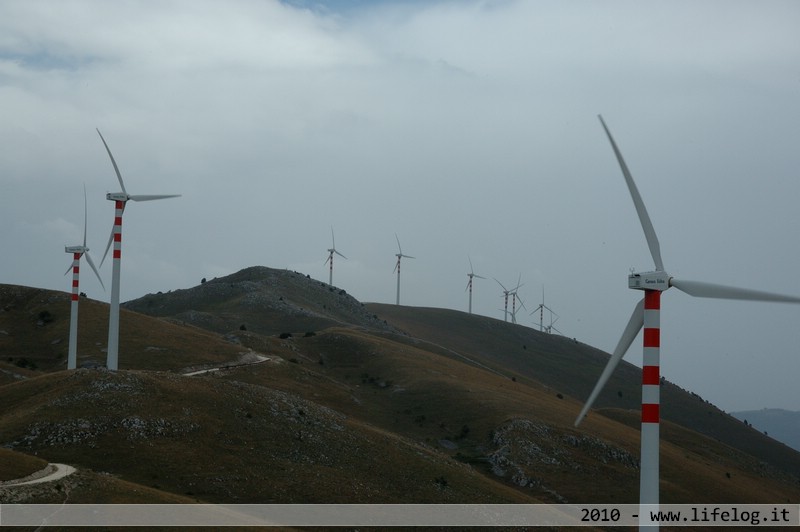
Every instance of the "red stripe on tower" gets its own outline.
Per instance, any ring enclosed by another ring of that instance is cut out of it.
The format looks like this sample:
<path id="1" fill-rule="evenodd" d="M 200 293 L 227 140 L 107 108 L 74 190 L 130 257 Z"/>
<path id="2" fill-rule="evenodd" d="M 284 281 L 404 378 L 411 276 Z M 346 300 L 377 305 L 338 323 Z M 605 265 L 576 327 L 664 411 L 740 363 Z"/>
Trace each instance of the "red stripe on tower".
<path id="1" fill-rule="evenodd" d="M 656 328 L 643 328 L 643 337 L 644 347 L 660 347 L 660 329 Z"/>
<path id="2" fill-rule="evenodd" d="M 642 373 L 642 385 L 659 385 L 660 377 L 660 366 L 644 366 Z"/>
<path id="3" fill-rule="evenodd" d="M 660 300 L 661 292 L 656 290 L 645 290 L 645 310 L 660 310 Z"/>
<path id="4" fill-rule="evenodd" d="M 659 404 L 642 404 L 642 423 L 659 423 L 660 416 L 659 413 Z"/>

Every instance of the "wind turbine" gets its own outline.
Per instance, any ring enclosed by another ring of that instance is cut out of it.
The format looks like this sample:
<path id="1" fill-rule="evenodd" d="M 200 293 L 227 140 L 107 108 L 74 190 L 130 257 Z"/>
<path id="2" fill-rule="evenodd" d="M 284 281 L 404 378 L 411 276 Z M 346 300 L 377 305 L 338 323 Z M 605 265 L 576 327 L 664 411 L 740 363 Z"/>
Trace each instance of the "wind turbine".
<path id="1" fill-rule="evenodd" d="M 107 353 L 107 369 L 116 371 L 118 367 L 120 276 L 121 247 L 122 233 L 122 217 L 127 201 L 147 201 L 177 197 L 181 195 L 129 195 L 126 190 L 119 169 L 111 152 L 99 129 L 96 129 L 109 156 L 120 185 L 123 192 L 107 193 L 107 199 L 115 202 L 115 215 L 113 228 L 102 260 L 101 267 L 107 255 L 113 241 L 114 245 L 112 271 L 112 282 Z"/>
<path id="2" fill-rule="evenodd" d="M 472 296 L 473 278 L 485 279 L 486 278 L 481 276 L 474 273 L 473 266 L 471 260 L 468 255 L 468 259 L 470 264 L 470 273 L 468 273 L 468 282 L 465 291 L 468 290 L 469 292 L 469 305 L 468 309 L 470 314 L 472 313 Z"/>
<path id="3" fill-rule="evenodd" d="M 398 246 L 399 251 L 396 255 L 397 259 L 396 265 L 394 270 L 397 272 L 397 285 L 396 304 L 399 305 L 400 299 L 400 274 L 401 258 L 405 257 L 406 258 L 414 259 L 416 257 L 406 255 L 402 253 L 402 249 L 399 241 L 399 237 L 395 234 Z"/>
<path id="4" fill-rule="evenodd" d="M 83 244 L 79 246 L 65 246 L 65 253 L 73 253 L 73 261 L 71 267 L 65 272 L 65 276 L 71 269 L 73 274 L 72 281 L 71 307 L 70 320 L 70 332 L 68 348 L 68 362 L 67 369 L 76 369 L 77 365 L 77 340 L 79 293 L 79 281 L 80 259 L 85 254 L 88 263 L 96 275 L 105 291 L 104 285 L 97 269 L 89 254 L 89 249 L 87 246 L 87 226 L 88 212 L 86 194 L 86 189 L 84 184 L 84 229 Z"/>
<path id="5" fill-rule="evenodd" d="M 655 271 L 629 274 L 629 288 L 644 291 L 644 298 L 637 303 L 618 343 L 604 370 L 575 422 L 576 427 L 589 410 L 611 375 L 642 327 L 643 331 L 642 407 L 641 428 L 640 505 L 659 505 L 659 499 L 660 345 L 660 305 L 661 293 L 672 286 L 694 297 L 780 302 L 800 303 L 798 297 L 719 285 L 703 282 L 680 280 L 671 277 L 664 269 L 658 240 L 645 206 L 621 153 L 603 119 L 599 117 L 620 166 L 639 218 L 655 265 Z"/>
<path id="6" fill-rule="evenodd" d="M 513 290 L 508 290 L 500 281 L 495 278 L 493 278 L 501 287 L 503 292 L 504 298 L 504 321 L 508 322 L 508 296 L 514 292 L 520 287 L 519 283 Z"/>
<path id="7" fill-rule="evenodd" d="M 554 327 L 554 323 L 558 320 L 559 316 L 549 307 L 545 304 L 544 291 L 544 286 L 542 289 L 542 303 L 530 314 L 532 315 L 539 311 L 540 315 L 540 332 L 546 332 L 550 333 L 553 329 L 561 334 L 559 330 Z M 550 317 L 550 326 L 543 326 L 543 310 L 548 310 Z M 553 318 L 555 315 L 555 321 Z"/>
<path id="8" fill-rule="evenodd" d="M 519 275 L 517 286 L 513 290 L 509 292 L 509 295 L 512 295 L 512 323 L 517 324 L 516 317 L 516 301 L 519 299 L 522 308 L 528 309 L 524 305 L 524 303 L 517 293 L 518 289 L 524 284 L 520 284 L 521 274 Z"/>
<path id="9" fill-rule="evenodd" d="M 332 285 L 332 280 L 333 264 L 334 254 L 338 255 L 345 259 L 348 259 L 344 255 L 337 251 L 335 247 L 335 239 L 333 229 L 331 226 L 332 242 L 332 247 L 327 250 L 329 254 L 328 258 L 325 263 L 329 263 L 329 285 L 333 286 Z"/>

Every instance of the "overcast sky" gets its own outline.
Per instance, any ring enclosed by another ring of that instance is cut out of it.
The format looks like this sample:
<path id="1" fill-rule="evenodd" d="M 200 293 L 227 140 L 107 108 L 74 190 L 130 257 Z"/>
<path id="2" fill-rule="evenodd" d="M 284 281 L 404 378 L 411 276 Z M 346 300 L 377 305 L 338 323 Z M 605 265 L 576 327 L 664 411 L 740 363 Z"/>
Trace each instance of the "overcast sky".
<path id="1" fill-rule="evenodd" d="M 96 263 L 100 263 L 113 220 L 113 205 L 104 195 L 120 189 L 95 127 L 100 129 L 113 152 L 130 194 L 183 194 L 181 198 L 127 205 L 123 227 L 122 300 L 187 287 L 255 265 L 293 269 L 327 281 L 326 259 L 333 225 L 337 249 L 349 258 L 335 261 L 334 282 L 362 301 L 395 302 L 395 232 L 410 258 L 402 263 L 401 304 L 467 310 L 468 255 L 475 267 L 474 312 L 502 319 L 502 293 L 493 276 L 509 287 L 521 274 L 524 304 L 532 311 L 542 299 L 561 317 L 555 325 L 564 334 L 611 352 L 640 294 L 626 288 L 629 271 L 655 268 L 622 175 L 596 115 L 603 114 L 635 177 L 659 237 L 666 270 L 677 277 L 800 295 L 800 178 L 800 3 L 793 1 L 379 1 L 5 1 L 0 3 L 0 222 L 5 259 L 0 282 L 69 291 L 67 246 L 82 243 L 84 182 L 89 195 L 88 243 Z M 800 410 L 800 306 L 696 299 L 672 289 L 662 299 L 662 375 L 729 411 L 773 407 Z M 91 298 L 110 300 L 86 267 L 80 283 Z M 625 359 L 641 365 L 640 337 Z M 111 283 L 111 260 L 100 269 L 107 288 Z M 532 327 L 539 319 L 524 312 L 517 319 Z"/>

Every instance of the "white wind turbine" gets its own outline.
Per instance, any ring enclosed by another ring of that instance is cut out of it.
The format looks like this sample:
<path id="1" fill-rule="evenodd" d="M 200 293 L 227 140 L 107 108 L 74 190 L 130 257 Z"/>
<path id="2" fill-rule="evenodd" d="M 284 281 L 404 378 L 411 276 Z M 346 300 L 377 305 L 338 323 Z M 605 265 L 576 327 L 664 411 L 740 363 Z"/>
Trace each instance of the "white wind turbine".
<path id="1" fill-rule="evenodd" d="M 416 257 L 406 255 L 402 253 L 402 249 L 399 241 L 399 237 L 395 234 L 398 246 L 399 252 L 396 254 L 397 260 L 394 270 L 397 274 L 397 285 L 396 300 L 396 304 L 399 305 L 400 299 L 400 274 L 401 258 L 405 257 L 406 258 L 414 259 Z"/>
<path id="2" fill-rule="evenodd" d="M 469 292 L 469 305 L 468 309 L 470 314 L 472 313 L 472 298 L 473 278 L 485 279 L 486 278 L 481 276 L 474 273 L 473 266 L 471 260 L 468 255 L 470 267 L 470 273 L 468 273 L 468 282 L 465 291 L 468 290 Z"/>
<path id="3" fill-rule="evenodd" d="M 533 315 L 538 311 L 540 315 L 539 327 L 541 332 L 545 332 L 550 333 L 554 330 L 560 334 L 561 334 L 559 330 L 554 327 L 554 323 L 558 320 L 559 316 L 549 307 L 545 304 L 544 291 L 544 286 L 542 289 L 542 303 L 530 314 Z M 550 325 L 545 327 L 543 320 L 543 315 L 544 309 L 548 311 L 550 315 Z"/>
<path id="4" fill-rule="evenodd" d="M 329 285 L 333 286 L 332 285 L 332 278 L 333 266 L 334 254 L 338 255 L 345 259 L 348 258 L 335 249 L 335 239 L 333 229 L 331 226 L 332 242 L 332 248 L 328 248 L 329 255 L 324 264 L 329 264 Z"/>
<path id="5" fill-rule="evenodd" d="M 87 246 L 87 225 L 88 213 L 86 193 L 86 189 L 84 184 L 84 227 L 83 244 L 79 246 L 65 246 L 65 253 L 73 253 L 73 260 L 72 264 L 65 274 L 66 275 L 71 269 L 73 274 L 72 281 L 71 305 L 70 322 L 70 333 L 69 337 L 67 369 L 76 369 L 77 365 L 77 340 L 78 318 L 78 309 L 80 294 L 79 285 L 80 258 L 85 255 L 88 263 L 96 275 L 101 285 L 105 290 L 104 285 L 97 269 L 89 254 L 89 249 Z"/>
<path id="6" fill-rule="evenodd" d="M 660 306 L 661 292 L 673 287 L 695 297 L 778 302 L 800 303 L 799 297 L 725 286 L 703 282 L 679 280 L 672 277 L 665 271 L 656 234 L 639 192 L 618 148 L 605 123 L 600 115 L 600 120 L 620 166 L 644 232 L 656 269 L 650 272 L 633 273 L 629 274 L 629 288 L 644 291 L 644 298 L 637 303 L 617 345 L 598 381 L 575 422 L 576 427 L 589 410 L 611 375 L 641 329 L 644 329 L 643 340 L 640 490 L 640 504 L 654 507 L 659 504 L 659 451 L 660 359 Z"/>
<path id="7" fill-rule="evenodd" d="M 519 300 L 521 307 L 527 310 L 522 299 L 518 294 L 518 289 L 524 285 L 524 283 L 520 285 L 521 275 L 520 273 L 517 286 L 508 294 L 512 296 L 512 310 L 511 314 L 512 318 L 512 323 L 516 324 L 516 311 L 517 313 L 516 304 L 517 300 Z"/>
<path id="8" fill-rule="evenodd" d="M 500 281 L 495 278 L 493 278 L 501 287 L 503 292 L 504 298 L 504 321 L 508 322 L 508 296 L 515 292 L 519 287 L 519 283 L 514 289 L 510 290 L 505 287 Z"/>
<path id="9" fill-rule="evenodd" d="M 122 232 L 122 217 L 127 201 L 147 201 L 177 197 L 181 195 L 129 195 L 126 190 L 119 169 L 111 152 L 99 129 L 96 129 L 110 158 L 122 191 L 115 193 L 107 193 L 107 199 L 115 202 L 115 216 L 113 228 L 101 264 L 104 262 L 113 241 L 114 247 L 113 253 L 111 301 L 110 306 L 108 343 L 107 350 L 107 368 L 114 371 L 118 369 L 119 319 L 121 242 Z"/>

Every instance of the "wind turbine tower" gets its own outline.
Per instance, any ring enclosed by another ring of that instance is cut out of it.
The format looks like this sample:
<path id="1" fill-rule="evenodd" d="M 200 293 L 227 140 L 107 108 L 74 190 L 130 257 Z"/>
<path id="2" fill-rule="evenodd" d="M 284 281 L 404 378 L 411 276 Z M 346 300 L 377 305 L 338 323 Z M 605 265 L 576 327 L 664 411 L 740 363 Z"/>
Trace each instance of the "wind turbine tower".
<path id="1" fill-rule="evenodd" d="M 348 258 L 335 249 L 335 239 L 333 229 L 331 226 L 332 242 L 332 247 L 327 250 L 329 253 L 328 259 L 326 261 L 329 265 L 329 285 L 333 286 L 332 285 L 333 262 L 334 258 L 334 254 L 338 255 L 345 259 Z"/>
<path id="2" fill-rule="evenodd" d="M 495 278 L 493 278 L 501 287 L 503 292 L 504 298 L 504 321 L 508 322 L 508 301 L 509 295 L 513 294 L 519 287 L 519 283 L 514 289 L 510 290 L 505 287 L 500 281 Z"/>
<path id="3" fill-rule="evenodd" d="M 112 284 L 109 319 L 109 328 L 107 352 L 107 369 L 114 371 L 118 370 L 119 323 L 121 252 L 122 230 L 122 217 L 126 204 L 129 200 L 136 201 L 149 201 L 177 197 L 181 195 L 128 195 L 116 162 L 107 144 L 99 130 L 96 129 L 110 158 L 119 183 L 123 192 L 111 193 L 106 194 L 107 199 L 115 202 L 115 215 L 113 228 L 101 264 L 103 263 L 113 242 L 114 246 L 112 258 Z"/>
<path id="4" fill-rule="evenodd" d="M 519 275 L 517 286 L 508 294 L 512 296 L 512 323 L 517 324 L 516 317 L 516 301 L 519 299 L 522 308 L 525 308 L 524 303 L 518 294 L 518 289 L 524 284 L 520 284 L 521 274 Z"/>
<path id="5" fill-rule="evenodd" d="M 671 277 L 664 269 L 658 240 L 645 206 L 621 153 L 603 119 L 599 117 L 618 162 L 639 218 L 656 270 L 651 272 L 631 273 L 628 278 L 629 288 L 643 291 L 643 299 L 637 303 L 617 345 L 593 390 L 575 422 L 576 427 L 589 410 L 611 375 L 641 329 L 644 330 L 643 343 L 641 430 L 640 505 L 655 509 L 659 503 L 659 445 L 660 409 L 660 305 L 662 292 L 674 287 L 691 296 L 700 297 L 743 300 L 800 303 L 799 297 L 725 286 L 703 282 L 680 280 Z M 644 530 L 658 529 L 653 523 L 646 522 L 639 526 Z"/>
<path id="6" fill-rule="evenodd" d="M 67 369 L 76 369 L 77 365 L 77 341 L 78 319 L 78 308 L 80 295 L 79 284 L 80 258 L 85 254 L 87 261 L 105 290 L 104 285 L 97 269 L 89 254 L 89 249 L 87 246 L 87 224 L 88 212 L 86 194 L 86 189 L 84 184 L 84 229 L 83 244 L 79 246 L 65 246 L 65 252 L 73 254 L 73 260 L 72 264 L 65 274 L 66 275 L 71 269 L 73 274 L 72 281 L 71 307 L 70 320 L 70 331 L 68 349 L 68 356 Z"/>
<path id="7" fill-rule="evenodd" d="M 473 313 L 472 312 L 472 296 L 473 278 L 485 279 L 485 277 L 475 274 L 473 268 L 470 257 L 468 258 L 470 265 L 470 273 L 467 274 L 468 276 L 467 290 L 469 291 L 469 303 L 468 310 L 469 308 L 469 314 Z"/>
<path id="8" fill-rule="evenodd" d="M 545 332 L 551 333 L 552 330 L 554 330 L 560 334 L 560 331 L 554 327 L 554 323 L 558 320 L 559 316 L 549 307 L 545 304 L 544 291 L 544 286 L 542 289 L 542 303 L 530 314 L 532 315 L 539 311 L 540 316 L 540 320 L 539 324 L 540 328 L 540 332 Z M 543 326 L 543 310 L 548 310 L 550 317 L 550 326 Z"/>
<path id="9" fill-rule="evenodd" d="M 398 253 L 396 254 L 397 260 L 395 268 L 397 275 L 397 284 L 396 301 L 396 305 L 399 305 L 400 301 L 400 276 L 401 258 L 405 257 L 406 258 L 414 259 L 416 257 L 406 255 L 402 253 L 402 249 L 399 241 L 399 237 L 395 234 L 398 246 Z"/>

